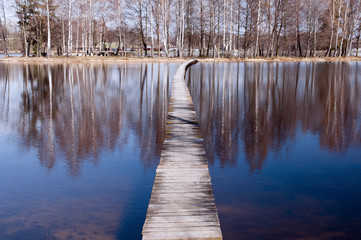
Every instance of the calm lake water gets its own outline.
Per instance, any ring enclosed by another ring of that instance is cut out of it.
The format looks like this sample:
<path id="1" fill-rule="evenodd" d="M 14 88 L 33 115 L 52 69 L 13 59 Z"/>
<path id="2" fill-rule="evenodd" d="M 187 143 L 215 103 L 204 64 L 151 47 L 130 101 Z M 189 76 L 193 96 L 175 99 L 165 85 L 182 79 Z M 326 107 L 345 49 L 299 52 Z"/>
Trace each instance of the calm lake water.
<path id="1" fill-rule="evenodd" d="M 89 64 L 83 65 L 16 65 L 0 64 L 0 239 L 28 240 L 56 239 L 140 239 L 157 165 L 160 157 L 171 77 L 179 64 L 146 64 L 112 65 Z"/>
<path id="2" fill-rule="evenodd" d="M 208 156 L 215 198 L 223 233 L 225 239 L 361 239 L 361 63 L 204 63 L 193 65 L 187 75 L 188 83 L 197 112 Z"/>
<path id="3" fill-rule="evenodd" d="M 91 64 L 44 64 L 0 64 L 0 239 L 22 240 L 63 239 L 140 239 L 144 220 L 163 141 L 171 79 L 179 64 L 158 63 L 113 65 Z M 198 116 L 208 157 L 215 198 L 225 239 L 361 239 L 361 63 L 199 63 L 192 66 L 186 76 Z"/>
<path id="4" fill-rule="evenodd" d="M 20 57 L 23 55 L 20 53 L 10 53 L 9 56 L 12 57 Z M 0 58 L 7 57 L 5 54 L 1 53 L 0 54 Z"/>

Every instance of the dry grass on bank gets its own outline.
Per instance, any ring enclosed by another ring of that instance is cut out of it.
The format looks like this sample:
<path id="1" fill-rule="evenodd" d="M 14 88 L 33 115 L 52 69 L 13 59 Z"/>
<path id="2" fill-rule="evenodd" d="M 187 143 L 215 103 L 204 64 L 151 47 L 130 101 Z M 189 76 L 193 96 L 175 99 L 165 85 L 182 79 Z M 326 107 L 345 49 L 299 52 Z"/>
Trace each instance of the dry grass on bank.
<path id="1" fill-rule="evenodd" d="M 128 57 L 112 57 L 93 56 L 89 57 L 52 57 L 49 59 L 45 58 L 31 57 L 26 58 L 24 57 L 10 57 L 0 58 L 0 62 L 23 63 L 124 63 L 157 62 L 183 62 L 192 58 L 150 58 Z M 201 62 L 342 62 L 357 61 L 361 61 L 361 57 L 319 57 L 311 58 L 289 57 L 278 57 L 268 58 L 261 57 L 257 58 L 196 58 Z"/>
<path id="2" fill-rule="evenodd" d="M 209 58 L 197 59 L 201 62 L 342 62 L 357 61 L 361 61 L 361 57 L 315 57 L 311 58 L 299 57 L 275 57 L 271 58 L 259 57 L 257 58 Z"/>

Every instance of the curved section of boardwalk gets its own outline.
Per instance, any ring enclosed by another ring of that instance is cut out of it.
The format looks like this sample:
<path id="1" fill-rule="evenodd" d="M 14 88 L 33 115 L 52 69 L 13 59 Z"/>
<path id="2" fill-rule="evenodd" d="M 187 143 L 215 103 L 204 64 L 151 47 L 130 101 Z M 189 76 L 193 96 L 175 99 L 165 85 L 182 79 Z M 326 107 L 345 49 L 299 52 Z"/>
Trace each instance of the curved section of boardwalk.
<path id="1" fill-rule="evenodd" d="M 188 66 L 197 62 L 196 60 L 191 60 L 181 65 L 177 71 L 172 81 L 172 95 L 169 108 L 166 132 L 166 138 L 164 142 L 159 166 L 158 166 L 142 234 L 144 240 L 153 239 L 222 239 L 222 235 L 217 210 L 215 204 L 210 176 L 201 133 L 197 122 L 195 110 L 187 87 L 184 79 L 185 71 Z"/>

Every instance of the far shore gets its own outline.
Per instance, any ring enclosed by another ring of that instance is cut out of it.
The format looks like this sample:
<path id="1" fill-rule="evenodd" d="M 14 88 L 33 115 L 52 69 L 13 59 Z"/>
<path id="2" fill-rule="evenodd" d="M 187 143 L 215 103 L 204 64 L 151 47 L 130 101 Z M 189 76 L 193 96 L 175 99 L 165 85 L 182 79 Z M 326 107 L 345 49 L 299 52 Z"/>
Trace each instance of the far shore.
<path id="1" fill-rule="evenodd" d="M 0 58 L 0 62 L 17 63 L 126 63 L 167 62 L 171 63 L 176 62 L 183 62 L 192 59 L 196 59 L 200 62 L 340 62 L 361 61 L 361 57 L 295 57 L 277 57 L 267 58 L 263 57 L 253 58 L 204 58 L 200 57 L 188 58 L 167 58 L 135 57 L 117 57 L 109 56 L 105 57 L 99 56 L 90 56 L 88 57 L 53 57 L 49 58 L 39 57 L 4 57 Z"/>

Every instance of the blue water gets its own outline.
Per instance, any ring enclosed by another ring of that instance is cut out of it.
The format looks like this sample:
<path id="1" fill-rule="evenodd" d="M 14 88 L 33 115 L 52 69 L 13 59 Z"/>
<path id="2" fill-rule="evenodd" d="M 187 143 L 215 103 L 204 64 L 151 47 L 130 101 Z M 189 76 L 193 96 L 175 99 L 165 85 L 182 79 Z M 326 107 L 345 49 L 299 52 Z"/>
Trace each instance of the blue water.
<path id="1" fill-rule="evenodd" d="M 198 116 L 209 160 L 214 193 L 224 239 L 361 239 L 361 64 L 353 63 L 202 63 L 192 66 L 187 78 Z"/>
<path id="2" fill-rule="evenodd" d="M 148 63 L 144 64 L 0 64 L 0 239 L 140 239 L 142 227 L 162 146 L 170 91 L 170 80 L 179 64 Z M 209 163 L 215 198 L 224 239 L 361 239 L 361 71 L 359 62 L 345 63 L 199 63 L 191 67 L 187 77 L 203 136 Z"/>
<path id="3" fill-rule="evenodd" d="M 83 65 L 28 65 L 0 64 L 0 231 L 0 239 L 140 239 L 155 174 L 155 169 L 159 161 L 171 78 L 178 64 L 150 64 L 98 65 L 87 64 Z"/>
<path id="4" fill-rule="evenodd" d="M 9 56 L 12 57 L 20 57 L 23 55 L 20 53 L 10 53 Z M 0 53 L 0 58 L 5 57 L 6 57 L 6 55 L 2 53 Z"/>

